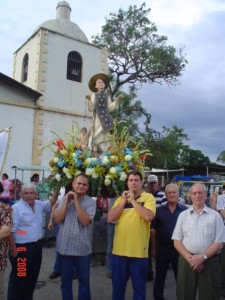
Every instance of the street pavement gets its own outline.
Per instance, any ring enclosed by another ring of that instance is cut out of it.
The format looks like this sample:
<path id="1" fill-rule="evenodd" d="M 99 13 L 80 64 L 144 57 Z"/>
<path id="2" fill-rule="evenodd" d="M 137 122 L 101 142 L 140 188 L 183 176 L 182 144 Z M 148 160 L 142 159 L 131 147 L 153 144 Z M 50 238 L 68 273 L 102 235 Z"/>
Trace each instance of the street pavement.
<path id="1" fill-rule="evenodd" d="M 52 271 L 54 260 L 55 250 L 54 243 L 50 241 L 47 244 L 45 240 L 43 247 L 43 256 L 41 270 L 39 275 L 38 282 L 37 286 L 35 290 L 33 300 L 61 300 L 60 281 L 60 277 L 52 280 L 48 278 L 49 275 Z M 91 288 L 92 300 L 111 300 L 112 294 L 112 290 L 111 279 L 106 276 L 106 267 L 103 263 L 102 256 L 98 254 L 95 254 L 92 259 L 91 276 Z M 170 268 L 168 271 L 165 287 L 164 295 L 166 300 L 176 300 L 175 291 L 175 282 L 173 274 Z M 147 282 L 147 295 L 146 299 L 153 300 L 152 291 L 153 293 L 153 282 Z M 130 279 L 127 286 L 126 295 L 126 300 L 132 300 L 132 287 Z M 73 286 L 74 300 L 77 300 L 78 283 L 77 280 L 73 280 Z M 11 267 L 9 262 L 8 267 L 5 275 L 5 294 L 7 290 L 8 277 Z"/>

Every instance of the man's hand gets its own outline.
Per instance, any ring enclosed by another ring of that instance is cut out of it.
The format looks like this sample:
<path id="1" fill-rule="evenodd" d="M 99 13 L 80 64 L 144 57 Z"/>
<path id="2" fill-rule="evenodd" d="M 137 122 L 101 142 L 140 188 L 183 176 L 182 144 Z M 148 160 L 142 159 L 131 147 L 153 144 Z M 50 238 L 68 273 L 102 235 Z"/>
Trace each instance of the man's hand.
<path id="1" fill-rule="evenodd" d="M 203 264 L 205 260 L 204 259 L 202 255 L 201 254 L 197 254 L 195 255 L 191 255 L 189 259 L 188 258 L 188 262 L 192 269 L 197 272 L 200 272 L 204 269 L 204 265 Z"/>
<path id="2" fill-rule="evenodd" d="M 54 229 L 54 226 L 52 222 L 49 222 L 48 227 L 48 228 L 50 231 Z"/>
<path id="3" fill-rule="evenodd" d="M 134 200 L 135 200 L 134 197 L 134 193 L 131 191 L 124 191 L 122 195 L 125 200 L 126 198 L 126 201 L 130 203 Z"/>

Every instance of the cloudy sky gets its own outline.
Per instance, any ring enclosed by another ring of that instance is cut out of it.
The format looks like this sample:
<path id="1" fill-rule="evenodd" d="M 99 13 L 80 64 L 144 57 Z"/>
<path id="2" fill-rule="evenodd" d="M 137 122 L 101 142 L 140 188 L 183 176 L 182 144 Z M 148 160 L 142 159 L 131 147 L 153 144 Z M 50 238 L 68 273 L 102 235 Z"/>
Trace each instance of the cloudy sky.
<path id="1" fill-rule="evenodd" d="M 188 64 L 180 80 L 180 84 L 175 87 L 170 87 L 166 85 L 144 85 L 137 95 L 152 116 L 151 128 L 161 131 L 163 125 L 170 128 L 175 124 L 186 132 L 191 140 L 187 143 L 194 149 L 199 149 L 214 162 L 221 151 L 225 150 L 225 136 L 224 132 L 225 116 L 225 21 L 225 0 L 146 0 L 146 6 L 152 9 L 148 18 L 157 25 L 159 35 L 167 35 L 169 44 L 177 48 L 184 47 Z M 30 36 L 37 26 L 45 21 L 56 17 L 56 6 L 59 1 L 53 0 L 41 0 L 37 1 L 31 0 L 0 0 L 1 7 L 0 18 L 0 72 L 12 77 L 13 54 Z M 145 0 L 112 0 L 103 1 L 97 0 L 93 1 L 87 0 L 67 0 L 72 8 L 71 20 L 80 26 L 90 41 L 92 36 L 101 32 L 101 26 L 105 24 L 105 19 L 112 12 L 117 13 L 119 8 L 126 10 L 130 4 L 140 6 Z"/>

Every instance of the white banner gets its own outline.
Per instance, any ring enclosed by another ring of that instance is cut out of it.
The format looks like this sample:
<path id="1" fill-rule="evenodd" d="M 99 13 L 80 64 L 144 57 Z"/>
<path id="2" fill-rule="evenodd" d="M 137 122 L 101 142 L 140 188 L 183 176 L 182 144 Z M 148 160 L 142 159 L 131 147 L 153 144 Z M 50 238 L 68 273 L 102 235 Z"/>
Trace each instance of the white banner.
<path id="1" fill-rule="evenodd" d="M 10 136 L 11 132 L 11 128 L 7 128 L 1 131 L 0 132 L 0 175 L 3 171 L 3 170 L 6 160 L 9 144 Z"/>

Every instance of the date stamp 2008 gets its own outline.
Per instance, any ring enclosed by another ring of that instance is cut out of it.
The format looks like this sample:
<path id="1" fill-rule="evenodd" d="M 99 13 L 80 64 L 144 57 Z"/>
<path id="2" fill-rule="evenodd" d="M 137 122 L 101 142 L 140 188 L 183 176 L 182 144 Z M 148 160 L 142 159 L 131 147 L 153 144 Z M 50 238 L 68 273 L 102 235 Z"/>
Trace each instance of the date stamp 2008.
<path id="1" fill-rule="evenodd" d="M 20 277 L 26 277 L 27 273 L 26 270 L 27 272 L 27 264 L 26 257 L 17 257 L 17 276 Z M 19 252 L 26 252 L 26 247 L 18 247 L 17 250 Z"/>

